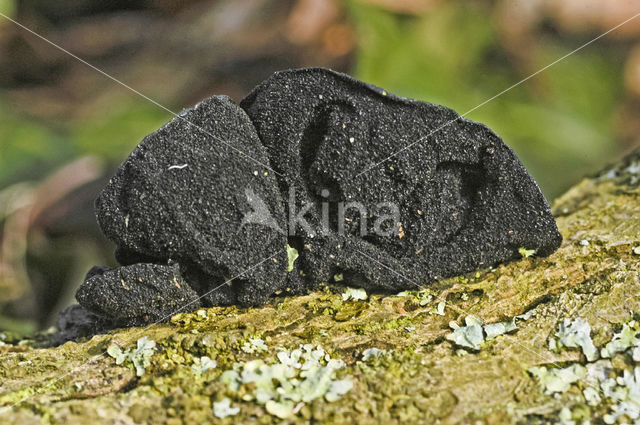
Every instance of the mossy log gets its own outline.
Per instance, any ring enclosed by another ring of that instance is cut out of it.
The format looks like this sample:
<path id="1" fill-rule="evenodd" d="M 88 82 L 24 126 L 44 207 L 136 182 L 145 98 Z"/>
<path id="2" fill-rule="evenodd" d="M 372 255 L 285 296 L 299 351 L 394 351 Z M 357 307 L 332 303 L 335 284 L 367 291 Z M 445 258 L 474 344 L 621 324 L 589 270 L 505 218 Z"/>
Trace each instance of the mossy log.
<path id="1" fill-rule="evenodd" d="M 554 203 L 554 213 L 565 241 L 558 252 L 546 258 L 528 257 L 476 273 L 439 282 L 425 291 L 398 295 L 368 294 L 367 300 L 343 300 L 344 288 L 336 286 L 304 296 L 276 298 L 261 308 L 218 307 L 176 315 L 169 322 L 141 328 L 128 328 L 51 348 L 5 343 L 0 349 L 0 423 L 125 423 L 240 423 L 521 423 L 556 422 L 565 407 L 583 419 L 601 417 L 609 411 L 606 401 L 594 407 L 585 403 L 580 382 L 565 391 L 549 396 L 527 370 L 535 366 L 557 367 L 588 362 L 580 349 L 550 349 L 548 342 L 564 319 L 581 317 L 590 324 L 592 341 L 600 348 L 640 309 L 640 150 L 620 163 L 579 183 Z M 320 397 L 296 404 L 296 411 L 278 415 L 250 397 L 251 384 L 234 389 L 220 380 L 221 373 L 257 358 L 274 363 L 279 350 L 296 348 L 302 344 L 320 345 L 332 358 L 343 359 L 345 366 L 336 371 L 336 379 L 347 379 L 354 385 L 335 401 Z M 537 314 L 517 322 L 519 329 L 482 343 L 478 351 L 455 346 L 449 339 L 452 321 L 462 324 L 466 316 L 475 315 L 485 323 L 505 321 L 534 309 Z M 106 354 L 107 347 L 132 347 L 143 336 L 157 343 L 140 377 L 128 361 L 118 365 L 113 355 Z M 227 417 L 213 410 L 214 403 L 228 399 L 233 410 Z M 621 370 L 636 367 L 630 357 L 613 358 L 613 366 Z M 217 362 L 217 366 L 203 372 L 194 367 L 204 355 Z M 373 347 L 384 350 L 383 354 L 363 360 L 363 352 Z M 250 339 L 265 341 L 266 349 L 251 349 Z"/>

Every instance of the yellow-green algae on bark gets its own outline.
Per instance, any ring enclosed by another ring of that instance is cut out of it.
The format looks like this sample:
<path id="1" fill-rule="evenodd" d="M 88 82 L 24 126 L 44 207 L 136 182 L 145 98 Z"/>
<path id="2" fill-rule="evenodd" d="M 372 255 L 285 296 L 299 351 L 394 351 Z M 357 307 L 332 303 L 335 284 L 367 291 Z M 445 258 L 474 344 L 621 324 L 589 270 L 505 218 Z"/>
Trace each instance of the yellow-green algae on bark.
<path id="1" fill-rule="evenodd" d="M 80 342 L 70 342 L 52 349 L 10 345 L 0 346 L 0 407 L 0 423 L 119 423 L 123 424 L 240 423 L 399 423 L 554 423 L 564 406 L 578 419 L 602 417 L 607 408 L 586 405 L 579 382 L 562 395 L 548 396 L 527 370 L 535 366 L 558 367 L 587 361 L 579 349 L 549 351 L 548 342 L 564 319 L 581 317 L 591 325 L 593 341 L 600 349 L 633 313 L 640 311 L 640 256 L 632 252 L 640 243 L 640 151 L 608 171 L 582 181 L 554 203 L 554 211 L 565 241 L 559 251 L 547 258 L 531 257 L 469 275 L 442 281 L 427 288 L 432 299 L 425 304 L 425 293 L 396 296 L 370 294 L 367 300 L 343 301 L 342 288 L 332 286 L 306 296 L 277 298 L 262 308 L 212 308 L 175 316 L 169 323 L 115 331 Z M 295 415 L 284 420 L 268 414 L 263 405 L 242 398 L 255 389 L 245 384 L 235 392 L 218 379 L 224 371 L 257 358 L 273 363 L 280 349 L 294 350 L 301 344 L 320 345 L 332 358 L 344 360 L 346 367 L 338 370 L 336 379 L 350 379 L 354 388 L 333 402 L 320 397 L 297 407 Z M 461 324 L 469 313 L 489 324 L 508 319 L 535 308 L 537 315 L 518 323 L 519 331 L 485 342 L 479 351 L 463 351 L 447 340 L 451 320 Z M 130 364 L 116 365 L 114 358 L 102 353 L 112 344 L 131 349 L 143 335 L 158 345 L 145 372 L 139 378 Z M 213 405 L 227 399 L 240 411 L 223 419 L 214 416 Z M 618 355 L 611 361 L 619 371 L 635 366 L 628 356 Z M 218 366 L 200 373 L 195 366 L 204 355 L 216 361 Z M 269 350 L 246 350 L 248 341 L 261 338 Z M 363 360 L 364 351 L 374 347 L 386 351 Z M 440 301 L 447 300 L 444 315 L 434 314 Z"/>

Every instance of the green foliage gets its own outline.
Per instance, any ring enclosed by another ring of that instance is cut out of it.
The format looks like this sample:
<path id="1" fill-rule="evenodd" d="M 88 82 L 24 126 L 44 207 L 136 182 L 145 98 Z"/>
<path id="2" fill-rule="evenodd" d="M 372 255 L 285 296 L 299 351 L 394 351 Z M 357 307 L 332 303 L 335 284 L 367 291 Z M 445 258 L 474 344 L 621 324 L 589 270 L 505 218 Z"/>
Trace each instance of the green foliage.
<path id="1" fill-rule="evenodd" d="M 353 0 L 348 3 L 351 16 L 355 26 L 358 48 L 355 74 L 359 78 L 380 86 L 397 94 L 448 106 L 460 113 L 465 113 L 572 50 L 587 40 L 563 40 L 551 35 L 541 35 L 531 47 L 531 62 L 526 71 L 517 68 L 502 45 L 490 8 L 481 4 L 458 2 L 443 3 L 419 16 L 396 15 L 380 8 Z M 549 68 L 537 76 L 472 112 L 466 117 L 489 125 L 514 149 L 549 197 L 554 197 L 587 172 L 601 165 L 616 154 L 613 115 L 622 98 L 622 66 L 616 50 L 603 47 L 596 43 Z"/>
<path id="2" fill-rule="evenodd" d="M 69 124 L 56 127 L 42 125 L 36 121 L 19 115 L 0 99 L 0 188 L 21 181 L 42 179 L 57 167 L 78 157 L 92 154 L 107 162 L 115 164 L 121 161 L 140 141 L 146 135 L 155 130 L 169 119 L 168 114 L 154 105 L 141 100 L 131 101 L 115 104 L 107 111 L 98 111 L 84 120 L 72 120 Z"/>
<path id="3" fill-rule="evenodd" d="M 12 113 L 8 105 L 2 103 L 0 98 L 0 187 L 31 177 L 36 178 L 43 177 L 42 171 L 71 157 L 74 153 L 66 140 L 57 132 L 25 118 L 19 118 Z"/>
<path id="4" fill-rule="evenodd" d="M 17 319 L 0 314 L 0 330 L 3 330 L 0 333 L 0 340 L 2 340 L 7 331 L 21 337 L 26 336 L 33 335 L 37 329 L 37 324 L 35 321 L 27 320 L 23 320 Z"/>
<path id="5" fill-rule="evenodd" d="M 89 121 L 77 126 L 71 130 L 72 144 L 76 151 L 88 154 L 95 154 L 104 159 L 115 161 L 119 161 L 139 143 L 143 137 L 154 131 L 171 118 L 168 113 L 156 106 L 144 100 L 135 99 L 116 106 L 107 111 L 98 111 Z"/>
<path id="6" fill-rule="evenodd" d="M 14 0 L 0 0 L 0 13 L 1 13 L 8 16 L 8 17 L 12 17 L 15 15 L 16 9 L 16 1 Z M 1 22 L 0 25 L 2 24 Z"/>
<path id="7" fill-rule="evenodd" d="M 354 73 L 359 78 L 401 95 L 449 106 L 461 113 L 466 112 L 577 47 L 586 40 L 564 39 L 557 35 L 543 32 L 535 35 L 525 64 L 513 60 L 498 29 L 494 7 L 487 3 L 442 2 L 417 16 L 396 14 L 375 5 L 348 0 L 346 4 L 355 32 L 357 49 Z M 622 102 L 622 50 L 602 45 L 606 41 L 600 40 L 469 114 L 470 119 L 485 123 L 497 132 L 516 152 L 550 198 L 554 197 L 583 175 L 607 162 L 618 153 L 615 146 L 614 115 Z M 112 164 L 119 163 L 143 137 L 156 129 L 170 118 L 167 112 L 142 99 L 116 96 L 98 110 L 82 111 L 82 117 L 70 117 L 62 123 L 44 125 L 9 108 L 0 96 L 0 188 L 22 180 L 39 180 L 61 165 L 79 156 L 93 154 Z M 0 0 L 0 9 L 10 16 L 16 8 L 14 0 Z"/>

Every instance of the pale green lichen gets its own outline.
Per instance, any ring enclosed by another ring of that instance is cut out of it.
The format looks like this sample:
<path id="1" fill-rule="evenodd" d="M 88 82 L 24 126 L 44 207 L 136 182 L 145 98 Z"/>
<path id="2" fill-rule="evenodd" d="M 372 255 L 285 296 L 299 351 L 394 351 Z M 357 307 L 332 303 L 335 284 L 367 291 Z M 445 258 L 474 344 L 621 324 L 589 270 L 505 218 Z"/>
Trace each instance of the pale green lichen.
<path id="1" fill-rule="evenodd" d="M 379 358 L 383 356 L 387 355 L 387 350 L 374 347 L 365 350 L 362 355 L 362 361 L 366 361 L 372 358 Z"/>
<path id="2" fill-rule="evenodd" d="M 574 364 L 565 368 L 556 368 L 548 369 L 544 366 L 538 367 L 532 367 L 528 369 L 529 373 L 536 378 L 546 394 L 563 393 L 567 391 L 572 384 L 584 378 L 586 374 L 586 370 L 584 366 L 578 364 Z"/>
<path id="3" fill-rule="evenodd" d="M 640 361 L 640 326 L 637 321 L 631 320 L 630 322 L 623 324 L 621 331 L 615 334 L 612 338 L 601 350 L 601 356 L 604 358 L 611 358 L 617 353 L 623 352 L 631 348 L 634 348 L 632 355 L 635 361 Z"/>
<path id="4" fill-rule="evenodd" d="M 522 247 L 518 249 L 519 254 L 524 258 L 528 258 L 532 256 L 536 253 L 536 250 L 534 249 L 527 249 L 524 247 Z"/>
<path id="5" fill-rule="evenodd" d="M 436 308 L 435 308 L 428 313 L 430 314 L 444 316 L 445 312 L 446 303 L 443 301 L 442 301 L 437 304 Z"/>
<path id="6" fill-rule="evenodd" d="M 338 380 L 331 381 L 328 391 L 325 395 L 325 399 L 329 402 L 333 402 L 339 399 L 353 388 L 353 382 L 348 379 L 344 379 Z"/>
<path id="7" fill-rule="evenodd" d="M 572 319 L 566 318 L 558 325 L 558 330 L 555 334 L 555 338 L 550 338 L 549 343 L 551 351 L 557 351 L 564 347 L 569 348 L 580 348 L 588 361 L 595 361 L 598 357 L 598 351 L 593 342 L 590 335 L 591 331 L 590 325 L 582 318 Z"/>
<path id="8" fill-rule="evenodd" d="M 627 423 L 640 424 L 640 365 L 617 372 L 611 360 L 601 360 L 593 362 L 588 359 L 589 363 L 585 366 L 575 363 L 567 367 L 549 370 L 545 367 L 533 367 L 528 370 L 539 382 L 546 394 L 564 393 L 575 383 L 580 382 L 587 387 L 582 389 L 582 394 L 587 405 L 601 411 L 605 405 L 605 412 L 601 417 L 605 424 Z M 595 348 L 591 348 L 592 343 L 583 344 L 586 340 L 590 341 L 590 327 L 586 321 L 565 319 L 556 334 L 558 338 L 558 344 L 583 348 L 586 344 L 588 352 L 592 352 Z M 621 331 L 615 334 L 612 339 L 601 349 L 602 358 L 609 358 L 618 353 L 625 352 L 638 344 L 638 325 L 635 320 L 623 324 Z"/>
<path id="9" fill-rule="evenodd" d="M 450 327 L 455 330 L 445 338 L 458 346 L 475 350 L 480 350 L 480 344 L 484 343 L 484 338 L 482 326 L 482 320 L 475 316 L 470 315 L 465 318 L 465 326 L 460 326 L 454 322 L 450 322 Z"/>
<path id="10" fill-rule="evenodd" d="M 603 415 L 604 423 L 611 424 L 619 423 L 619 420 L 629 419 L 634 420 L 634 424 L 639 423 L 640 415 L 640 367 L 636 366 L 632 372 L 628 370 L 623 370 L 623 375 L 618 377 L 615 381 L 615 387 L 607 386 L 606 394 L 614 404 L 612 405 L 610 413 Z"/>
<path id="11" fill-rule="evenodd" d="M 605 423 L 609 424 L 620 423 L 628 423 L 627 420 L 633 420 L 635 425 L 639 422 L 640 416 L 640 367 L 637 366 L 631 370 L 626 369 L 616 376 L 610 375 L 613 370 L 611 362 L 607 360 L 602 361 L 588 365 L 587 377 L 591 386 L 582 391 L 587 403 L 591 406 L 600 407 L 604 403 L 609 404 L 608 411 L 602 417 Z M 593 365 L 598 365 L 593 374 L 589 367 Z"/>
<path id="12" fill-rule="evenodd" d="M 201 357 L 194 357 L 194 363 L 190 368 L 197 374 L 202 374 L 217 367 L 217 361 L 212 359 L 206 355 Z"/>
<path id="13" fill-rule="evenodd" d="M 329 402 L 335 401 L 352 389 L 353 383 L 348 379 L 336 379 L 336 372 L 345 366 L 342 360 L 333 358 L 320 346 L 306 344 L 290 351 L 280 351 L 277 355 L 278 363 L 268 363 L 260 359 L 234 364 L 233 369 L 223 372 L 220 379 L 232 392 L 239 392 L 244 385 L 242 400 L 247 401 L 254 401 L 259 404 L 264 405 L 267 412 L 282 419 L 292 417 L 305 404 L 317 399 L 322 398 Z"/>
<path id="14" fill-rule="evenodd" d="M 263 339 L 257 338 L 251 338 L 249 341 L 245 342 L 241 348 L 242 351 L 249 354 L 259 353 L 268 351 L 268 348 Z"/>
<path id="15" fill-rule="evenodd" d="M 419 304 L 421 307 L 426 305 L 431 302 L 433 298 L 432 295 L 428 294 L 424 294 L 426 295 L 419 297 Z"/>
<path id="16" fill-rule="evenodd" d="M 342 295 L 343 301 L 347 301 L 351 300 L 358 301 L 367 300 L 368 296 L 365 289 L 361 288 L 357 288 L 347 287 Z"/>
<path id="17" fill-rule="evenodd" d="M 558 421 L 554 424 L 559 425 L 577 425 L 575 421 L 573 419 L 573 415 L 570 409 L 566 407 L 563 407 L 560 412 L 558 416 Z"/>
<path id="18" fill-rule="evenodd" d="M 287 244 L 286 247 L 287 254 L 288 260 L 288 272 L 289 272 L 293 271 L 294 267 L 294 263 L 297 258 L 298 258 L 299 254 L 297 250 L 297 249 L 292 247 Z"/>
<path id="19" fill-rule="evenodd" d="M 512 320 L 508 321 L 494 323 L 485 325 L 484 329 L 486 336 L 486 340 L 490 340 L 494 339 L 498 336 L 512 332 L 516 331 L 518 328 L 515 317 Z"/>
<path id="20" fill-rule="evenodd" d="M 481 345 L 486 341 L 492 340 L 501 335 L 518 331 L 517 320 L 526 320 L 535 315 L 535 310 L 531 310 L 524 314 L 516 316 L 507 321 L 499 322 L 483 325 L 483 321 L 476 316 L 470 315 L 465 318 L 465 326 L 460 326 L 455 322 L 450 322 L 450 327 L 455 331 L 445 337 L 457 346 L 477 351 L 481 349 Z"/>
<path id="21" fill-rule="evenodd" d="M 240 411 L 240 407 L 231 407 L 231 399 L 225 398 L 217 402 L 213 402 L 213 413 L 216 417 L 220 418 L 224 418 L 237 415 Z"/>
<path id="22" fill-rule="evenodd" d="M 291 418 L 305 403 L 296 404 L 291 401 L 287 400 L 279 402 L 272 400 L 268 400 L 265 404 L 265 408 L 268 413 L 281 419 Z"/>
<path id="23" fill-rule="evenodd" d="M 583 395 L 588 405 L 593 406 L 597 406 L 602 402 L 602 398 L 600 397 L 600 393 L 595 388 L 591 387 L 588 387 L 583 390 Z"/>
<path id="24" fill-rule="evenodd" d="M 111 344 L 107 349 L 107 353 L 116 360 L 116 364 L 120 365 L 128 361 L 134 366 L 137 376 L 142 376 L 145 372 L 147 367 L 150 366 L 150 359 L 156 350 L 156 342 L 145 336 L 139 339 L 138 339 L 136 348 L 124 350 L 119 346 L 115 344 Z"/>
<path id="25" fill-rule="evenodd" d="M 418 302 L 421 307 L 425 306 L 433 300 L 433 296 L 429 292 L 428 290 L 422 290 L 418 291 L 402 291 L 395 296 L 404 297 L 413 297 L 417 298 Z"/>

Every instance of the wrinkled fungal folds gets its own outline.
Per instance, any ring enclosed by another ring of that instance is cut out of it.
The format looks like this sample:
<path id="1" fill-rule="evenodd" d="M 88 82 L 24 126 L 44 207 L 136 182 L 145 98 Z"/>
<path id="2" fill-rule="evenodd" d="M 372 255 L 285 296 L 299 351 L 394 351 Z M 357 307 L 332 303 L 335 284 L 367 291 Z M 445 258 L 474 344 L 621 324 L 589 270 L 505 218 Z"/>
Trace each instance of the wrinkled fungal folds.
<path id="1" fill-rule="evenodd" d="M 395 96 L 379 88 L 327 69 L 313 68 L 277 72 L 254 89 L 239 105 L 224 96 L 211 96 L 143 139 L 124 162 L 96 200 L 97 221 L 105 235 L 117 245 L 118 268 L 97 267 L 91 270 L 75 296 L 87 313 L 112 326 L 132 325 L 167 319 L 175 312 L 217 305 L 261 306 L 274 294 L 302 294 L 339 275 L 341 283 L 376 291 L 399 291 L 520 257 L 517 250 L 525 248 L 545 257 L 556 250 L 562 241 L 548 205 L 539 188 L 512 151 L 486 126 L 467 120 L 445 107 Z"/>

